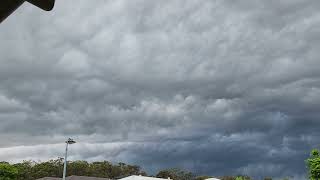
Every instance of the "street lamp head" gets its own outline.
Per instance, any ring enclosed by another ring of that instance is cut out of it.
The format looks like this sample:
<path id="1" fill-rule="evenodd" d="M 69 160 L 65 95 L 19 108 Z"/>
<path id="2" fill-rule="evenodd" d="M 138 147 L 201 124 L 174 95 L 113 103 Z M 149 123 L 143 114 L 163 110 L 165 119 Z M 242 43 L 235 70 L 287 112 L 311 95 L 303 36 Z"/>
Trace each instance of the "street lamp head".
<path id="1" fill-rule="evenodd" d="M 69 138 L 66 142 L 68 144 L 72 144 L 76 143 L 73 139 Z"/>

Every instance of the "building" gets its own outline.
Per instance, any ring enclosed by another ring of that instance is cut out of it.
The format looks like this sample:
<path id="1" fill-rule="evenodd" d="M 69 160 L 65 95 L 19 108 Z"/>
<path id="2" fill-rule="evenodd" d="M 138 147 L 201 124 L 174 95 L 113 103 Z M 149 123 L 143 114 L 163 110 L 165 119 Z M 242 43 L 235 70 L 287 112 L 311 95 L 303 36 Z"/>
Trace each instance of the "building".
<path id="1" fill-rule="evenodd" d="M 219 180 L 221 179 L 213 178 L 209 178 L 207 179 L 205 180 Z"/>
<path id="2" fill-rule="evenodd" d="M 123 178 L 117 180 L 169 180 L 167 179 L 151 177 L 144 176 L 132 175 L 133 176 L 130 176 Z M 70 176 L 65 178 L 67 179 L 65 180 L 110 180 L 112 179 L 104 178 L 91 177 L 83 176 Z M 46 177 L 42 178 L 36 180 L 60 180 L 63 178 Z"/>
<path id="3" fill-rule="evenodd" d="M 144 176 L 138 175 L 140 176 L 136 175 L 131 175 L 133 176 L 129 176 L 124 178 L 118 179 L 121 180 L 167 180 L 171 178 L 166 179 L 162 178 L 150 177 Z"/>
<path id="4" fill-rule="evenodd" d="M 111 180 L 107 178 L 98 178 L 94 177 L 80 176 L 70 176 L 65 178 L 67 179 L 65 180 Z M 36 180 L 59 180 L 63 179 L 61 178 L 46 177 L 38 179 Z"/>

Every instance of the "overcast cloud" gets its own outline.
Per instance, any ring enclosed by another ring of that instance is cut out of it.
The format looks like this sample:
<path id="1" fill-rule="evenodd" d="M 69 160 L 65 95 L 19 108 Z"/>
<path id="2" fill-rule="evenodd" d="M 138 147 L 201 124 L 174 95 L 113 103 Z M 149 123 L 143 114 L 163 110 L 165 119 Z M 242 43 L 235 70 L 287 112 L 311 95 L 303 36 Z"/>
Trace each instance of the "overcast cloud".
<path id="1" fill-rule="evenodd" d="M 26 3 L 0 26 L 0 161 L 18 162 L 25 159 L 46 160 L 63 156 L 63 141 L 68 137 L 72 137 L 79 142 L 71 147 L 70 159 L 120 161 L 139 165 L 152 174 L 163 168 L 178 167 L 190 170 L 197 174 L 221 175 L 246 174 L 256 177 L 272 176 L 277 177 L 293 176 L 298 180 L 304 179 L 306 170 L 304 160 L 312 148 L 320 148 L 320 110 L 320 37 L 320 0 L 253 0 L 245 1 L 223 0 L 77 0 L 57 0 L 55 8 L 52 12 L 44 12 Z"/>

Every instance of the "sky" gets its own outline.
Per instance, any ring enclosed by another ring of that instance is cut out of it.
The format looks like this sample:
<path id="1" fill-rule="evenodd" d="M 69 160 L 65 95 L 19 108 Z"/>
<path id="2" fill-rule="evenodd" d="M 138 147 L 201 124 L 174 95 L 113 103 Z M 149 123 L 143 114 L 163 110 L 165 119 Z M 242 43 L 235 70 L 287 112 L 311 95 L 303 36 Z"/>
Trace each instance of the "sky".
<path id="1" fill-rule="evenodd" d="M 16 162 L 27 160 L 44 161 L 64 156 L 64 141 L 70 136 L 78 142 L 70 147 L 69 160 L 75 160 L 124 162 L 139 165 L 151 175 L 161 169 L 175 167 L 189 170 L 199 175 L 205 174 L 214 176 L 244 174 L 259 178 L 267 176 L 278 177 L 291 177 L 298 180 L 305 179 L 307 169 L 304 161 L 312 148 L 320 148 L 320 110 L 320 37 L 320 0 L 251 0 L 245 1 L 225 0 L 79 0 L 57 0 L 53 11 L 46 12 L 26 3 L 0 25 L 0 161 Z"/>

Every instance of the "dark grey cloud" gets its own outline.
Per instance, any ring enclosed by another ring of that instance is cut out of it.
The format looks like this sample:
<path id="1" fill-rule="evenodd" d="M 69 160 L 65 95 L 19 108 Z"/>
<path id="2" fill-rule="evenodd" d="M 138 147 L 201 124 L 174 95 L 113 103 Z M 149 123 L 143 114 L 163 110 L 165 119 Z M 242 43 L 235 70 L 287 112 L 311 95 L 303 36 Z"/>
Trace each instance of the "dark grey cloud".
<path id="1" fill-rule="evenodd" d="M 306 171 L 304 161 L 310 149 L 319 147 L 319 113 L 317 108 L 320 104 L 319 37 L 319 3 L 315 1 L 290 0 L 276 1 L 237 1 L 177 0 L 151 1 L 143 0 L 127 1 L 123 0 L 113 1 L 100 0 L 71 2 L 58 0 L 53 12 L 43 12 L 26 4 L 0 26 L 0 132 L 1 159 L 15 162 L 24 159 L 45 160 L 63 155 L 63 140 L 70 136 L 80 141 L 72 147 L 71 159 L 102 160 L 120 161 L 139 164 L 151 173 L 166 167 L 179 167 L 188 169 L 198 174 L 220 175 L 245 173 L 256 177 L 271 176 L 278 177 L 293 176 L 297 179 L 304 179 Z"/>

